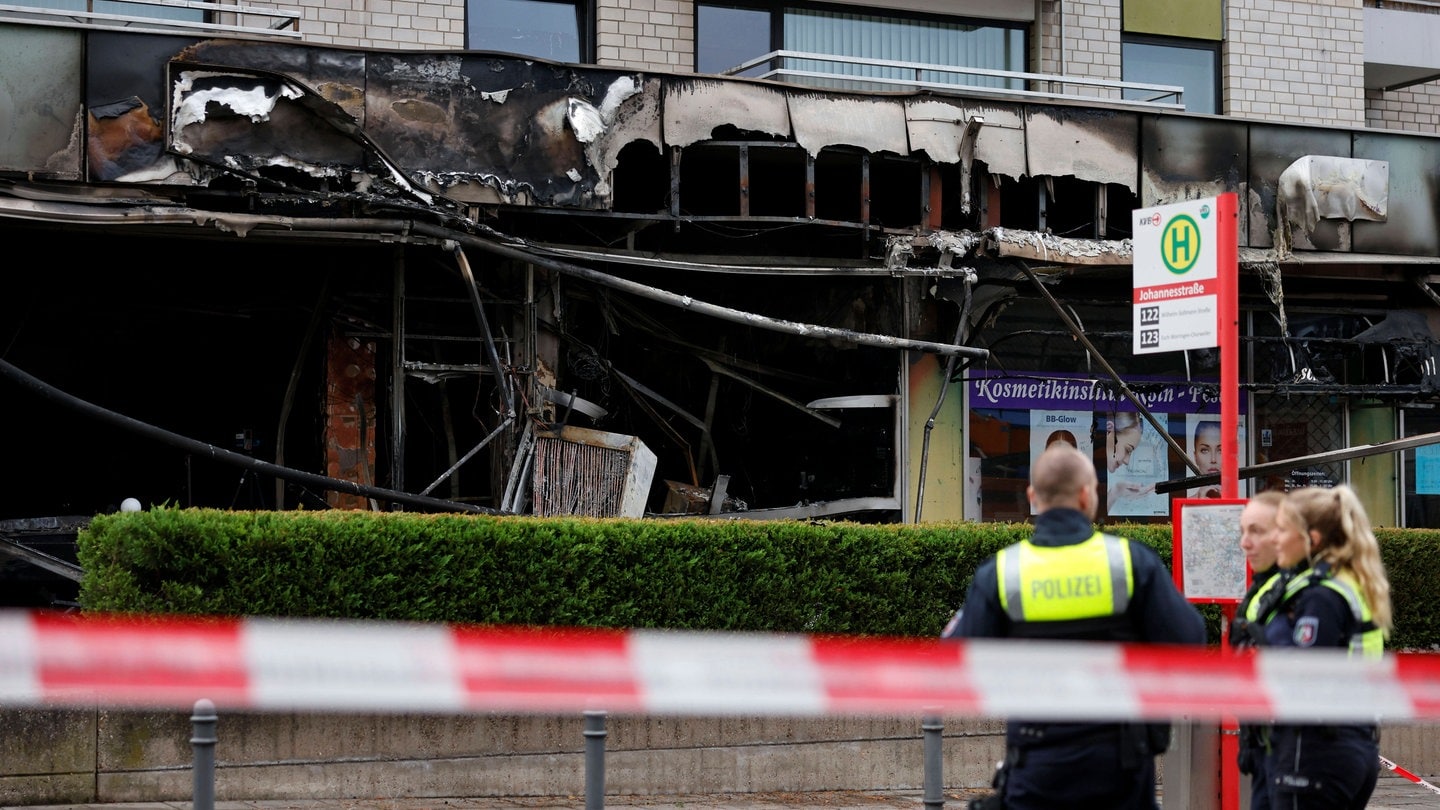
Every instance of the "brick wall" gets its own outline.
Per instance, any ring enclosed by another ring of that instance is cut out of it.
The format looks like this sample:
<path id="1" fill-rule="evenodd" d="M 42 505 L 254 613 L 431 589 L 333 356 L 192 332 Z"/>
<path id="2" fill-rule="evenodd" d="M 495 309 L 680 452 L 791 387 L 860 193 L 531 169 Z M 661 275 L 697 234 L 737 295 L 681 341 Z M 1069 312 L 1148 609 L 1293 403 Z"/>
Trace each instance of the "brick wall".
<path id="1" fill-rule="evenodd" d="M 434 2 L 418 2 L 414 0 L 303 0 L 297 4 L 267 4 L 271 6 L 295 9 L 302 13 L 299 29 L 307 42 L 340 46 L 364 48 L 458 50 L 465 46 L 465 0 L 438 0 Z"/>
<path id="2" fill-rule="evenodd" d="M 1063 2 L 1065 37 L 1064 74 L 1068 75 L 1119 81 L 1122 77 L 1120 36 L 1121 30 L 1121 0 L 1094 0 L 1090 2 Z"/>
<path id="3" fill-rule="evenodd" d="M 1364 90 L 1363 0 L 1239 0 L 1226 3 L 1225 40 L 1222 57 L 1223 112 L 1241 118 L 1343 126 L 1362 126 L 1432 132 L 1440 129 L 1440 82 L 1384 93 Z M 350 47 L 453 50 L 465 46 L 465 0 L 303 0 L 300 4 L 269 4 L 302 10 L 300 29 L 308 42 Z M 597 64 L 640 70 L 687 72 L 694 70 L 695 14 L 693 0 L 597 0 L 596 23 Z M 1121 0 L 1048 0 L 1041 4 L 1042 33 L 1037 72 L 1114 80 L 1121 79 Z M 1063 57 L 1058 44 L 1063 26 Z"/>
<path id="4" fill-rule="evenodd" d="M 1361 0 L 1316 0 L 1312 2 L 1292 2 L 1288 0 L 1249 0 L 1227 3 L 1226 40 L 1224 48 L 1222 80 L 1225 113 L 1242 118 L 1343 126 L 1362 126 L 1365 122 L 1363 15 Z"/>
<path id="5" fill-rule="evenodd" d="M 1365 94 L 1365 125 L 1369 127 L 1431 133 L 1440 132 L 1440 80 L 1393 91 L 1367 90 Z M 1386 7 L 1413 13 L 1440 15 L 1440 7 L 1399 2 L 1387 2 Z M 1376 6 L 1376 0 L 1366 0 L 1365 6 Z"/>
<path id="6" fill-rule="evenodd" d="M 1364 117 L 1362 12 L 1359 0 L 1321 0 L 1317 2 L 1288 2 L 1284 0 L 1249 0 L 1227 3 L 1226 38 L 1222 58 L 1222 83 L 1226 113 L 1239 117 L 1359 126 Z M 1044 34 L 1038 72 L 1121 80 L 1121 0 L 1058 3 L 1052 0 L 1041 5 Z M 1060 34 L 1059 9 L 1063 4 L 1065 50 L 1062 64 L 1056 49 Z"/>
<path id="7" fill-rule="evenodd" d="M 1386 92 L 1375 90 L 1366 91 L 1365 125 L 1369 127 L 1431 133 L 1440 132 L 1440 81 Z"/>
<path id="8" fill-rule="evenodd" d="M 1100 0 L 1085 2 L 1046 0 L 1040 7 L 1041 34 L 1038 45 L 1038 60 L 1031 64 L 1034 73 L 1115 80 L 1121 80 L 1120 37 L 1120 0 Z M 1119 93 L 1093 88 L 1081 89 L 1072 85 L 1064 90 L 1097 98 L 1119 98 Z M 1060 47 L 1063 26 L 1064 51 Z"/>
<path id="9" fill-rule="evenodd" d="M 693 2 L 689 0 L 600 0 L 597 12 L 597 64 L 646 70 L 692 72 L 694 68 L 694 47 L 695 15 Z"/>
<path id="10" fill-rule="evenodd" d="M 361 48 L 455 50 L 465 48 L 465 0 L 436 0 L 430 3 L 413 0 L 303 0 L 298 4 L 255 3 L 251 5 L 299 9 L 303 16 L 299 26 L 306 42 Z M 645 70 L 692 72 L 695 11 L 691 0 L 599 0 L 595 15 L 597 64 Z"/>

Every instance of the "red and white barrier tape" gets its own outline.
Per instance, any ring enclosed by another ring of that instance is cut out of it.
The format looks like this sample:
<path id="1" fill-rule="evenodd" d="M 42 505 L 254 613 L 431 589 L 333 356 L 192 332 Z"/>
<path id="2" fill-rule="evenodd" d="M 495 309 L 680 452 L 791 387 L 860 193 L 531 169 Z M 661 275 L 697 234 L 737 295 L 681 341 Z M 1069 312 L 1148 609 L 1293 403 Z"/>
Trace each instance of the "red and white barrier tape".
<path id="1" fill-rule="evenodd" d="M 596 709 L 614 713 L 787 716 L 934 713 L 962 716 L 1103 719 L 1169 718 L 1356 722 L 1440 720 L 1440 655 L 1393 654 L 1375 662 L 1347 659 L 1342 652 L 1276 649 L 1245 656 L 1204 648 L 1082 643 L 859 638 L 651 631 L 607 631 L 303 620 L 159 618 L 0 611 L 0 704 L 28 706 L 82 704 L 189 708 L 202 697 L 226 709 L 474 712 L 478 711 L 563 712 Z"/>
<path id="2" fill-rule="evenodd" d="M 1422 786 L 1436 793 L 1440 793 L 1440 789 L 1415 774 L 1381 755 L 1379 759 L 1381 765 L 1387 769 L 1405 778 L 1414 783 Z"/>

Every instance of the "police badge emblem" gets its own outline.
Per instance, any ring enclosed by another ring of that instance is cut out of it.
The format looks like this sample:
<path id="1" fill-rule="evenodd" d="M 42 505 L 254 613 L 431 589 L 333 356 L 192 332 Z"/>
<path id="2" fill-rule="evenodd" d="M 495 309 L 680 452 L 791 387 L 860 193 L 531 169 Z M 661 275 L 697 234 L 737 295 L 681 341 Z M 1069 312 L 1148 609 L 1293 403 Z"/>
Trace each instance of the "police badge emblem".
<path id="1" fill-rule="evenodd" d="M 1293 641 L 1297 647 L 1309 647 L 1314 645 L 1318 632 L 1318 617 L 1301 617 L 1297 623 L 1293 633 Z"/>

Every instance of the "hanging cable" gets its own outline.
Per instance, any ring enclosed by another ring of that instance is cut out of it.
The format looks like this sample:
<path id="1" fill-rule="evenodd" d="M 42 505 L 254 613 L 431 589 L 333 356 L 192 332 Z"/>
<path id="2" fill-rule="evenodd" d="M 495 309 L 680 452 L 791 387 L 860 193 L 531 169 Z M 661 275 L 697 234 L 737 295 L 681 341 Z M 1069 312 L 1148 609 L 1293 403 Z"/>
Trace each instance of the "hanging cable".
<path id="1" fill-rule="evenodd" d="M 361 496 L 446 511 L 497 513 L 494 509 L 371 486 L 288 468 L 186 437 L 107 409 L 58 389 L 27 373 L 4 360 L 0 360 L 0 375 L 55 403 L 123 429 L 179 448 L 193 454 L 329 491 L 339 491 Z"/>

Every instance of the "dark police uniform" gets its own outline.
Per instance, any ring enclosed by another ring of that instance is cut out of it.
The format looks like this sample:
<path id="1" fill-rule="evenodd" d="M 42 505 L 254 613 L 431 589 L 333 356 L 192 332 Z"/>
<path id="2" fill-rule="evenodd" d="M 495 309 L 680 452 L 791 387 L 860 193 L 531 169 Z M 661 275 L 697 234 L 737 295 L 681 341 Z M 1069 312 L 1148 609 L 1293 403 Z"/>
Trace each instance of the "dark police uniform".
<path id="1" fill-rule="evenodd" d="M 1276 725 L 1272 732 L 1272 754 L 1268 762 L 1271 806 L 1274 810 L 1359 810 L 1365 807 L 1376 785 L 1378 774 L 1378 728 L 1374 725 Z M 1269 646 L 1349 650 L 1350 655 L 1377 658 L 1383 655 L 1383 632 L 1374 624 L 1370 610 L 1355 580 L 1345 573 L 1337 575 L 1323 562 L 1310 571 L 1297 571 L 1286 587 L 1284 600 L 1265 624 L 1264 637 Z"/>
<path id="2" fill-rule="evenodd" d="M 1036 516 L 1032 539 L 1007 547 L 978 568 L 964 604 L 942 634 L 947 638 L 1021 638 L 1203 644 L 1206 640 L 1204 622 L 1197 610 L 1180 595 L 1160 558 L 1144 544 L 1096 532 L 1085 514 L 1076 509 L 1052 508 Z M 1007 725 L 1007 753 L 999 794 L 1005 810 L 1153 810 L 1155 806 L 1155 757 L 1168 743 L 1169 725 L 1066 723 L 1013 719 Z"/>
<path id="3" fill-rule="evenodd" d="M 1229 639 L 1232 648 L 1241 649 L 1263 644 L 1263 617 L 1272 614 L 1281 597 L 1290 578 L 1280 575 L 1279 565 L 1273 565 L 1266 570 L 1254 573 L 1251 585 L 1239 604 Z M 1251 777 L 1251 795 L 1250 810 L 1272 810 L 1269 799 L 1270 785 L 1266 768 L 1270 744 L 1270 728 L 1268 724 L 1247 724 L 1239 727 L 1238 771 Z"/>

